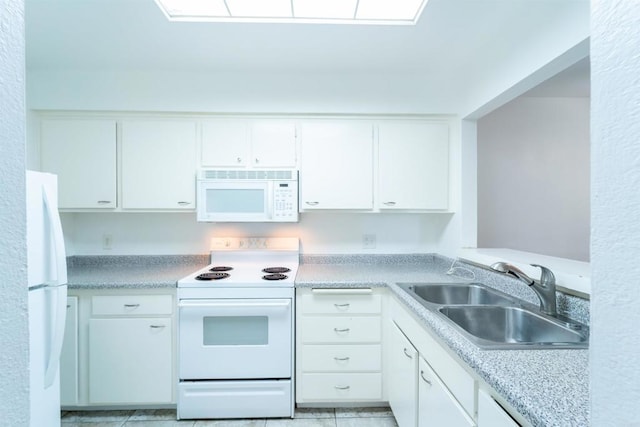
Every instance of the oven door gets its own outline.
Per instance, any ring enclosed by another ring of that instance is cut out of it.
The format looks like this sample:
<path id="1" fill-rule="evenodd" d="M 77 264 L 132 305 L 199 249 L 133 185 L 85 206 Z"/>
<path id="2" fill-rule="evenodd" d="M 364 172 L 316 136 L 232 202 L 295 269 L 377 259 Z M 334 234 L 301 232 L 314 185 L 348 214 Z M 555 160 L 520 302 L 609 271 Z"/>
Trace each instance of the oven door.
<path id="1" fill-rule="evenodd" d="M 292 298 L 280 299 L 183 299 L 179 301 L 179 378 L 183 380 L 229 379 L 290 378 L 292 371 L 292 337 L 293 333 L 292 316 Z"/>

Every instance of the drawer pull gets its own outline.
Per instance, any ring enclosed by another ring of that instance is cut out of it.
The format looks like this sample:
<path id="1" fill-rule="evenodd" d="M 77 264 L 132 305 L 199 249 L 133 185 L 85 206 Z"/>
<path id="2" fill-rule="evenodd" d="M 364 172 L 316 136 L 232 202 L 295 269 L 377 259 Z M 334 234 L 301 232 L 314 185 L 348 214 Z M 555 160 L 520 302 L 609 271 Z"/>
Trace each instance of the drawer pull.
<path id="1" fill-rule="evenodd" d="M 334 357 L 334 360 L 338 362 L 342 362 L 349 361 L 350 359 L 350 357 Z"/>
<path id="2" fill-rule="evenodd" d="M 337 333 L 348 333 L 350 330 L 350 328 L 344 328 L 342 329 L 334 328 L 334 331 Z"/>
<path id="3" fill-rule="evenodd" d="M 346 303 L 340 304 L 335 303 L 334 305 L 338 310 L 347 309 L 350 307 L 350 303 Z"/>
<path id="4" fill-rule="evenodd" d="M 306 201 L 305 203 L 310 206 L 316 206 L 320 203 L 317 201 Z"/>
<path id="5" fill-rule="evenodd" d="M 395 206 L 396 204 L 396 202 L 394 201 L 389 201 L 382 203 L 387 206 Z"/>
<path id="6" fill-rule="evenodd" d="M 431 381 L 426 378 L 425 379 L 424 372 L 422 369 L 420 372 L 420 375 L 423 381 L 424 381 L 430 386 L 432 385 Z"/>
<path id="7" fill-rule="evenodd" d="M 186 206 L 191 204 L 191 202 L 185 201 L 178 201 L 177 204 L 181 206 Z"/>
<path id="8" fill-rule="evenodd" d="M 141 305 L 139 304 L 124 304 L 124 307 L 127 308 L 137 308 Z"/>
<path id="9" fill-rule="evenodd" d="M 100 204 L 111 204 L 112 202 L 108 200 L 98 200 L 97 203 Z"/>
<path id="10" fill-rule="evenodd" d="M 413 359 L 413 356 L 412 356 L 408 353 L 406 348 L 404 348 L 403 351 L 406 357 L 410 358 L 408 359 Z"/>
<path id="11" fill-rule="evenodd" d="M 340 390 L 349 390 L 350 388 L 351 387 L 347 385 L 345 386 L 340 386 L 336 385 L 335 387 L 334 385 L 335 389 Z"/>
<path id="12" fill-rule="evenodd" d="M 352 294 L 350 295 L 367 294 L 372 294 L 372 288 L 312 288 L 312 293 L 322 295 L 345 295 Z"/>
<path id="13" fill-rule="evenodd" d="M 152 325 L 154 324 L 150 325 L 150 328 L 155 329 L 161 329 L 166 327 L 166 325 Z"/>

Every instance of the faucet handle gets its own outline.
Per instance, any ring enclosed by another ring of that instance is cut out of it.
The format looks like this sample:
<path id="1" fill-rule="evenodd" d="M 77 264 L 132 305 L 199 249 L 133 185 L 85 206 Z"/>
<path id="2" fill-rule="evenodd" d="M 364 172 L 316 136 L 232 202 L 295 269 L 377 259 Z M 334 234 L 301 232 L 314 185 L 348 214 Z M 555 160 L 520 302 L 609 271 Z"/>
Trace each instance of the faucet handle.
<path id="1" fill-rule="evenodd" d="M 555 277 L 552 271 L 548 268 L 541 265 L 535 264 L 529 264 L 532 266 L 537 267 L 541 269 L 541 272 L 540 283 L 545 286 L 550 285 L 555 285 Z"/>

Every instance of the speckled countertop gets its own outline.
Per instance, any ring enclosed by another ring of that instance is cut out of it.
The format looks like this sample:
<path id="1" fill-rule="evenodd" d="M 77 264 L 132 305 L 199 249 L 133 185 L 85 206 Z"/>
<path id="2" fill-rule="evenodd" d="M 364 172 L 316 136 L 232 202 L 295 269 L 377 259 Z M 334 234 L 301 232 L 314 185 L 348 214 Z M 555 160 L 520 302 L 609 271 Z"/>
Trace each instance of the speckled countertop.
<path id="1" fill-rule="evenodd" d="M 126 288 L 163 288 L 168 287 L 175 288 L 178 280 L 207 265 L 209 261 L 209 255 L 187 255 L 183 256 L 79 256 L 69 257 L 67 261 L 68 271 L 68 289 L 103 289 Z"/>
<path id="2" fill-rule="evenodd" d="M 441 342 L 446 345 L 526 419 L 534 426 L 589 426 L 588 350 L 480 350 L 468 341 L 449 324 L 417 302 L 395 284 L 405 282 L 467 282 L 473 279 L 537 304 L 535 295 L 527 287 L 507 278 L 467 265 L 456 264 L 455 275 L 446 275 L 452 261 L 439 256 L 417 255 L 408 257 L 396 256 L 362 258 L 354 257 L 304 257 L 296 278 L 296 287 L 344 287 L 385 286 L 404 303 Z M 569 297 L 561 299 L 560 310 L 588 324 L 588 302 Z"/>
<path id="3" fill-rule="evenodd" d="M 480 350 L 468 341 L 450 325 L 415 301 L 395 283 L 406 282 L 459 282 L 478 281 L 537 305 L 537 296 L 527 287 L 510 278 L 465 264 L 455 263 L 453 276 L 445 274 L 452 267 L 450 258 L 428 255 L 388 255 L 372 256 L 350 255 L 344 256 L 306 255 L 301 257 L 301 263 L 296 278 L 296 287 L 386 287 L 415 314 L 428 329 L 457 355 L 481 378 L 495 390 L 515 409 L 534 426 L 589 426 L 588 350 Z M 143 288 L 175 288 L 177 280 L 209 264 L 209 255 L 188 256 L 93 256 L 70 257 L 68 261 L 68 284 L 71 289 Z M 589 302 L 574 297 L 558 295 L 558 307 L 562 313 L 584 323 L 589 323 Z"/>

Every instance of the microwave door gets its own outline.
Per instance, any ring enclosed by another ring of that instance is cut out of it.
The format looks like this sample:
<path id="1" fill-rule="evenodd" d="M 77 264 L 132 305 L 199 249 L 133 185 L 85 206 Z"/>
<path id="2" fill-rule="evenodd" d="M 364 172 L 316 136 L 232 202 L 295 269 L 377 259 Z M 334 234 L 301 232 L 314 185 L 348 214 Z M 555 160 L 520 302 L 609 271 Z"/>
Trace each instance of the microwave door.
<path id="1" fill-rule="evenodd" d="M 269 204 L 271 199 L 269 182 L 253 182 L 249 183 L 239 182 L 207 182 L 199 189 L 200 197 L 198 212 L 199 220 L 215 222 L 253 222 L 270 220 Z"/>

